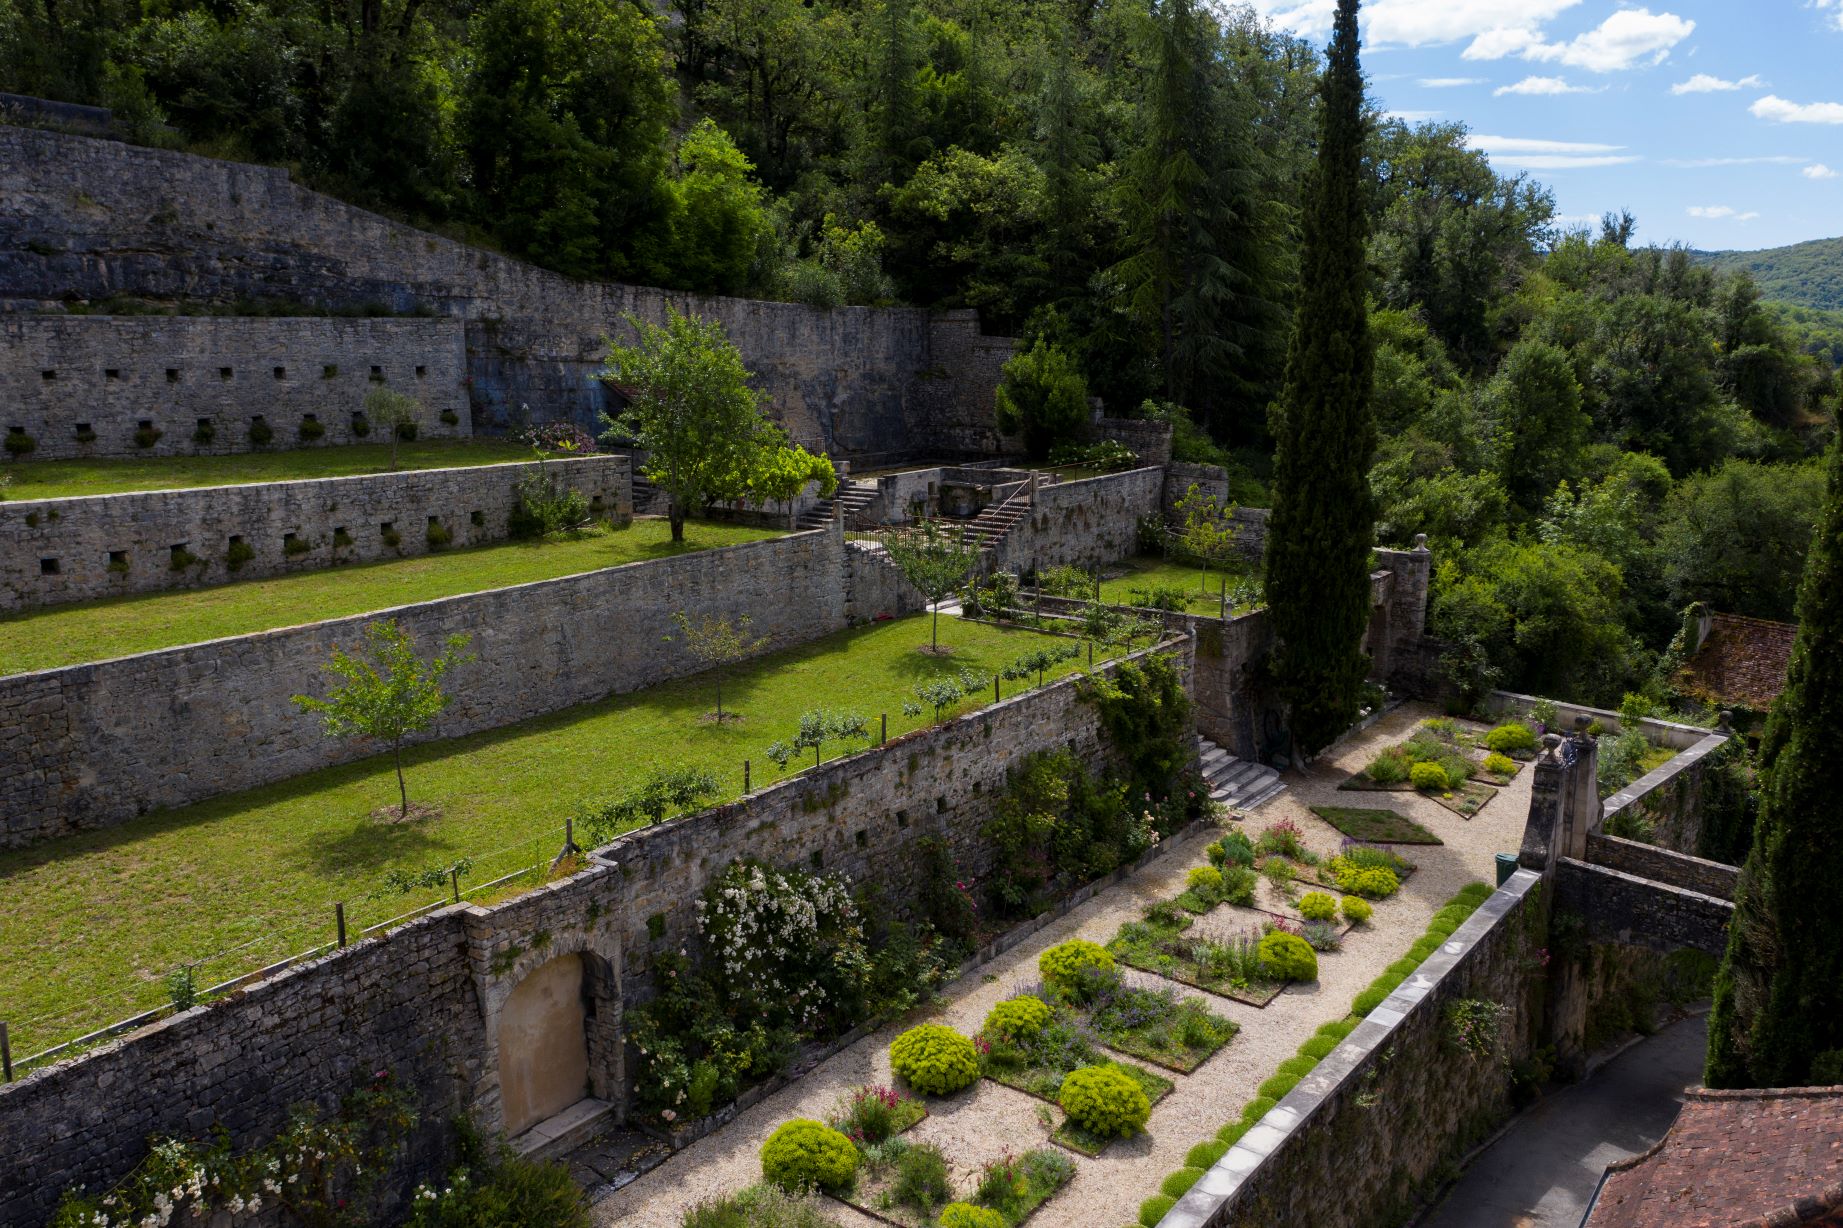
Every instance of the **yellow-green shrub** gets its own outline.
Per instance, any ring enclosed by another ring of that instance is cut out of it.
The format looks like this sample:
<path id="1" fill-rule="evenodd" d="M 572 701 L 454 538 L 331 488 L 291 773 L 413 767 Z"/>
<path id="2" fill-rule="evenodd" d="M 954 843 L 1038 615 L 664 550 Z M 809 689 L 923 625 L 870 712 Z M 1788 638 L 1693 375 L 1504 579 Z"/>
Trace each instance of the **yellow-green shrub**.
<path id="1" fill-rule="evenodd" d="M 1497 752 L 1493 752 L 1485 757 L 1483 764 L 1484 769 L 1488 772 L 1500 775 L 1508 775 L 1514 772 L 1516 768 L 1515 761 L 1508 756 Z"/>
<path id="2" fill-rule="evenodd" d="M 1187 888 L 1213 896 L 1221 890 L 1223 879 L 1221 872 L 1212 866 L 1197 866 L 1188 871 L 1186 882 Z"/>
<path id="3" fill-rule="evenodd" d="M 990 1037 L 1014 1041 L 1026 1040 L 1035 1036 L 1047 1025 L 1051 1017 L 1051 1009 L 1040 999 L 1029 994 L 1005 1000 L 995 1005 L 988 1014 L 984 1023 L 984 1033 Z"/>
<path id="4" fill-rule="evenodd" d="M 937 1220 L 939 1228 L 1007 1228 L 1007 1222 L 1002 1214 L 993 1209 L 962 1202 L 954 1202 L 944 1207 Z"/>
<path id="5" fill-rule="evenodd" d="M 1132 1077 L 1115 1066 L 1091 1066 L 1072 1071 L 1064 1078 L 1059 1094 L 1059 1103 L 1070 1119 L 1091 1133 L 1104 1137 L 1135 1134 L 1142 1129 L 1150 1114 L 1150 1103 L 1144 1091 Z"/>
<path id="6" fill-rule="evenodd" d="M 1506 722 L 1490 730 L 1485 737 L 1486 748 L 1491 751 L 1507 754 L 1533 752 L 1538 744 L 1537 737 L 1529 727 L 1519 722 Z"/>
<path id="7" fill-rule="evenodd" d="M 773 1184 L 794 1192 L 815 1188 L 840 1191 L 850 1185 L 859 1161 L 858 1150 L 845 1135 L 817 1121 L 806 1119 L 795 1119 L 781 1124 L 761 1147 L 760 1156 L 764 1177 Z"/>
<path id="8" fill-rule="evenodd" d="M 1354 924 L 1361 924 L 1369 921 L 1373 913 L 1373 907 L 1368 901 L 1358 896 L 1346 895 L 1339 901 L 1339 906 L 1346 920 Z"/>
<path id="9" fill-rule="evenodd" d="M 1416 790 L 1444 792 L 1448 787 L 1448 775 L 1446 769 L 1437 762 L 1426 761 L 1414 763 L 1410 770 L 1410 781 Z"/>
<path id="10" fill-rule="evenodd" d="M 1079 990 L 1085 978 L 1095 974 L 1104 975 L 1115 973 L 1116 967 L 1113 955 L 1100 945 L 1086 940 L 1072 939 L 1051 947 L 1041 954 L 1038 961 L 1040 973 L 1048 986 L 1061 992 L 1073 993 Z"/>
<path id="11" fill-rule="evenodd" d="M 926 1094 L 949 1095 L 971 1085 L 980 1076 L 977 1052 L 971 1040 L 942 1025 L 924 1024 L 907 1030 L 893 1042 L 890 1049 L 892 1068 L 912 1087 Z"/>
<path id="12" fill-rule="evenodd" d="M 1317 962 L 1315 952 L 1303 938 L 1287 932 L 1276 930 L 1264 936 L 1258 945 L 1258 957 L 1268 974 L 1278 981 L 1312 981 L 1317 979 Z"/>
<path id="13" fill-rule="evenodd" d="M 1337 913 L 1337 902 L 1328 894 L 1315 891 L 1304 894 L 1300 899 L 1297 906 L 1302 916 L 1308 920 L 1317 921 L 1331 921 Z"/>

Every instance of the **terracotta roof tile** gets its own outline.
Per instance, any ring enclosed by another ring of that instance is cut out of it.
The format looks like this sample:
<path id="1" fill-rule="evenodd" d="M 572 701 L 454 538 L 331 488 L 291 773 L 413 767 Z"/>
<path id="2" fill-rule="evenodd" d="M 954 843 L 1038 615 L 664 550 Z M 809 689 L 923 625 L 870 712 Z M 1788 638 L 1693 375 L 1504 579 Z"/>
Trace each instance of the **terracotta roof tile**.
<path id="1" fill-rule="evenodd" d="M 1612 1166 L 1584 1228 L 1827 1228 L 1843 1224 L 1843 1087 L 1739 1091 L 1691 1090 L 1675 1123 L 1659 1144 L 1647 1152 Z"/>
<path id="2" fill-rule="evenodd" d="M 1759 710 L 1768 709 L 1784 687 L 1787 668 L 1797 629 L 1796 625 L 1737 615 L 1714 613 L 1707 637 L 1679 672 L 1678 683 L 1686 690 L 1717 702 L 1740 704 Z"/>

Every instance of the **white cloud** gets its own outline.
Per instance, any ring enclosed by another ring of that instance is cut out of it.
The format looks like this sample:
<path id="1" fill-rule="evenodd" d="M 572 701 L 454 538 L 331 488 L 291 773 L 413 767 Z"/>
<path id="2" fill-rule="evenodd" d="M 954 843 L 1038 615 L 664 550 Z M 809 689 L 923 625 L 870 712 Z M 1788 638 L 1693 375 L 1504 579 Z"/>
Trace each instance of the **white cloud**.
<path id="1" fill-rule="evenodd" d="M 1814 163 L 1803 168 L 1801 173 L 1808 179 L 1816 180 L 1837 179 L 1839 172 L 1830 168 L 1826 165 L 1821 163 Z"/>
<path id="2" fill-rule="evenodd" d="M 1529 76 L 1515 83 L 1499 87 L 1493 91 L 1494 96 L 1515 95 L 1529 95 L 1544 96 L 1600 92 L 1594 88 L 1569 84 L 1564 78 L 1548 76 Z"/>
<path id="3" fill-rule="evenodd" d="M 1749 110 L 1757 118 L 1786 123 L 1808 123 L 1843 124 L 1843 103 L 1827 102 L 1798 104 L 1771 94 L 1754 101 Z"/>
<path id="4" fill-rule="evenodd" d="M 1756 156 L 1714 157 L 1691 159 L 1661 159 L 1660 164 L 1668 167 L 1694 169 L 1761 164 L 1798 165 L 1809 161 L 1805 156 L 1775 155 L 1760 155 Z"/>
<path id="5" fill-rule="evenodd" d="M 1622 153 L 1623 146 L 1604 144 L 1473 134 L 1468 137 L 1468 145 L 1485 153 L 1496 165 L 1536 170 L 1558 170 L 1622 165 L 1640 160 L 1637 155 Z"/>
<path id="6" fill-rule="evenodd" d="M 1423 78 L 1418 81 L 1419 85 L 1426 88 L 1450 88 L 1486 84 L 1486 78 L 1466 77 L 1439 77 L 1437 78 Z"/>
<path id="7" fill-rule="evenodd" d="M 1730 219 L 1738 221 L 1748 221 L 1756 218 L 1760 215 L 1756 211 L 1740 212 L 1728 205 L 1717 205 L 1715 206 L 1688 206 L 1687 211 L 1689 216 L 1701 219 Z"/>
<path id="8" fill-rule="evenodd" d="M 1843 31 L 1843 4 L 1835 0 L 1811 0 L 1810 7 L 1827 12 L 1829 24 L 1838 29 Z"/>
<path id="9" fill-rule="evenodd" d="M 1582 0 L 1376 0 L 1363 6 L 1366 50 L 1374 43 L 1415 47 L 1471 39 L 1487 31 L 1503 28 L 1532 29 L 1579 4 Z M 1255 8 L 1283 27 L 1300 34 L 1322 37 L 1330 31 L 1336 0 L 1253 0 Z"/>
<path id="10" fill-rule="evenodd" d="M 1735 91 L 1744 88 L 1758 88 L 1764 84 L 1756 73 L 1736 80 L 1728 80 L 1705 73 L 1697 73 L 1687 80 L 1670 86 L 1670 94 L 1677 95 L 1700 93 Z"/>
<path id="11" fill-rule="evenodd" d="M 1533 61 L 1552 62 L 1602 73 L 1622 70 L 1642 63 L 1657 64 L 1667 57 L 1670 50 L 1693 32 L 1696 22 L 1667 12 L 1652 14 L 1647 8 L 1617 10 L 1598 26 L 1565 42 L 1544 42 L 1533 23 L 1523 22 L 1482 32 L 1461 54 L 1466 60 L 1493 60 L 1515 55 Z"/>

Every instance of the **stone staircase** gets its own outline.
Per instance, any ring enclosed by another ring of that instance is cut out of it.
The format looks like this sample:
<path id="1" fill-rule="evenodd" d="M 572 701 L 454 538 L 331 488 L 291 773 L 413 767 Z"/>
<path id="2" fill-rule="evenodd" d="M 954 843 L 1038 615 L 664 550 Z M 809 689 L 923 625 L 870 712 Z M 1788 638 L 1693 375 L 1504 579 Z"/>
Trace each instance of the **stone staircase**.
<path id="1" fill-rule="evenodd" d="M 972 520 L 960 523 L 962 541 L 983 549 L 992 549 L 999 545 L 1015 525 L 1030 514 L 1033 505 L 1027 486 L 1001 503 L 984 508 Z"/>
<path id="2" fill-rule="evenodd" d="M 797 517 L 797 527 L 802 530 L 819 529 L 835 519 L 843 519 L 848 526 L 854 516 L 875 501 L 879 493 L 879 487 L 874 481 L 858 482 L 847 480 L 841 482 L 833 498 L 823 499 Z"/>
<path id="3" fill-rule="evenodd" d="M 635 472 L 631 480 L 634 515 L 665 514 L 668 510 L 666 498 L 655 485 Z"/>
<path id="4" fill-rule="evenodd" d="M 1235 810 L 1253 810 L 1284 791 L 1287 787 L 1277 770 L 1261 764 L 1237 759 L 1226 750 L 1202 735 L 1197 736 L 1201 770 L 1209 785 L 1211 798 Z"/>

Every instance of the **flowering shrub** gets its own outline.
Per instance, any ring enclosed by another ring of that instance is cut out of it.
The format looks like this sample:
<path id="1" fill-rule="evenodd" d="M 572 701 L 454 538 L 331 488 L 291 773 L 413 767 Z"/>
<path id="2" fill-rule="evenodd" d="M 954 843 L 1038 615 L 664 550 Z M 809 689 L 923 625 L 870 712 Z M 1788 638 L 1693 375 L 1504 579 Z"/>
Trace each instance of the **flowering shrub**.
<path id="1" fill-rule="evenodd" d="M 420 1185 L 411 1199 L 409 1213 L 401 1228 L 476 1228 L 487 1223 L 499 1228 L 589 1228 L 588 1206 L 582 1190 L 563 1163 L 520 1158 L 502 1144 L 492 1149 L 478 1133 L 470 1127 L 462 1130 L 459 1142 L 460 1165 L 450 1172 L 441 1188 Z"/>
<path id="2" fill-rule="evenodd" d="M 1306 846 L 1302 829 L 1291 819 L 1282 819 L 1264 828 L 1254 846 L 1255 852 L 1261 854 L 1276 854 L 1308 863 L 1316 860 Z"/>
<path id="3" fill-rule="evenodd" d="M 1496 752 L 1492 752 L 1486 756 L 1483 762 L 1484 769 L 1488 772 L 1499 775 L 1507 775 L 1513 773 L 1516 768 L 1515 761 L 1509 756 Z"/>
<path id="4" fill-rule="evenodd" d="M 1191 869 L 1186 876 L 1186 884 L 1189 889 L 1213 896 L 1220 892 L 1223 882 L 1223 875 L 1219 870 L 1211 866 L 1199 866 Z"/>
<path id="5" fill-rule="evenodd" d="M 857 1148 L 840 1132 L 811 1119 L 794 1119 L 780 1125 L 762 1146 L 760 1156 L 764 1178 L 791 1193 L 811 1189 L 840 1190 L 848 1188 L 856 1171 L 859 1159 Z"/>
<path id="6" fill-rule="evenodd" d="M 862 922 L 845 880 L 837 876 L 778 871 L 753 860 L 733 863 L 697 903 L 699 927 L 718 964 L 720 988 L 733 1004 L 736 1017 L 784 1021 L 803 1031 L 820 1028 L 842 981 L 848 981 L 860 971 L 864 956 Z"/>
<path id="7" fill-rule="evenodd" d="M 556 452 L 572 455 L 590 454 L 596 452 L 596 441 L 594 436 L 570 421 L 556 421 L 547 423 L 533 423 L 518 435 L 519 440 L 542 452 Z"/>
<path id="8" fill-rule="evenodd" d="M 828 1124 L 850 1138 L 854 1144 L 872 1144 L 879 1143 L 899 1133 L 927 1114 L 920 1101 L 892 1088 L 873 1084 L 858 1087 L 843 1099 Z"/>
<path id="9" fill-rule="evenodd" d="M 1232 865 L 1252 867 L 1255 860 L 1254 846 L 1245 833 L 1239 830 L 1231 830 L 1219 840 L 1209 845 L 1206 851 L 1212 864 L 1219 866 Z"/>
<path id="10" fill-rule="evenodd" d="M 1093 987 L 1090 982 L 1098 977 L 1104 979 L 1117 975 L 1114 957 L 1101 945 L 1085 940 L 1071 939 L 1045 950 L 1039 957 L 1039 969 L 1047 986 L 1054 991 L 1079 997 L 1084 996 L 1084 991 Z"/>
<path id="11" fill-rule="evenodd" d="M 892 1067 L 897 1074 L 918 1091 L 933 1095 L 949 1095 L 971 1085 L 979 1076 L 978 1056 L 972 1041 L 947 1026 L 924 1024 L 907 1030 L 892 1043 L 890 1051 Z"/>
<path id="12" fill-rule="evenodd" d="M 345 1096 L 337 1116 L 323 1121 L 310 1109 L 297 1110 L 287 1128 L 265 1146 L 243 1156 L 231 1155 L 228 1136 L 220 1133 L 211 1144 L 169 1138 L 154 1141 L 144 1162 L 112 1190 L 96 1196 L 77 1190 L 66 1192 L 50 1223 L 52 1228 L 157 1228 L 222 1212 L 255 1214 L 271 1204 L 286 1209 L 292 1219 L 315 1224 L 357 1224 L 370 1222 L 364 1210 L 377 1177 L 386 1170 L 416 1118 L 408 1095 L 397 1087 L 389 1071 L 378 1071 L 366 1086 Z"/>
<path id="13" fill-rule="evenodd" d="M 983 1026 L 983 1031 L 992 1038 L 1015 1042 L 1027 1040 L 1039 1034 L 1051 1018 L 1050 1008 L 1040 998 L 1024 995 L 999 1002 L 989 1013 Z"/>
<path id="14" fill-rule="evenodd" d="M 1003 1215 L 994 1210 L 968 1203 L 957 1202 L 948 1204 L 942 1211 L 937 1221 L 939 1228 L 1007 1228 L 1007 1222 Z"/>
<path id="15" fill-rule="evenodd" d="M 1259 945 L 1259 959 L 1267 974 L 1274 979 L 1285 981 L 1312 981 L 1317 979 L 1317 958 L 1312 948 L 1302 937 L 1277 928 L 1263 937 Z"/>
<path id="16" fill-rule="evenodd" d="M 1354 924 L 1366 923 L 1372 917 L 1373 909 L 1371 904 L 1359 896 L 1345 895 L 1340 899 L 1339 906 L 1346 920 Z"/>
<path id="17" fill-rule="evenodd" d="M 1385 898 L 1399 890 L 1399 878 L 1395 870 L 1376 864 L 1363 865 L 1351 855 L 1341 855 L 1332 859 L 1330 868 L 1339 890 L 1345 893 L 1377 898 Z"/>
<path id="18" fill-rule="evenodd" d="M 1499 1049 L 1503 1023 L 1510 1013 L 1508 1008 L 1496 1002 L 1477 999 L 1462 999 L 1452 1003 L 1447 1010 L 1448 1035 L 1454 1046 L 1476 1060 L 1489 1060 Z"/>
<path id="19" fill-rule="evenodd" d="M 1337 913 L 1337 902 L 1329 894 L 1313 891 L 1302 895 L 1297 906 L 1302 916 L 1310 921 L 1331 921 Z"/>
<path id="20" fill-rule="evenodd" d="M 1144 1127 L 1150 1112 L 1150 1103 L 1144 1091 L 1132 1077 L 1116 1067 L 1110 1065 L 1085 1067 L 1071 1072 L 1064 1078 L 1058 1099 L 1061 1106 L 1070 1119 L 1089 1132 L 1104 1137 L 1135 1134 Z"/>

